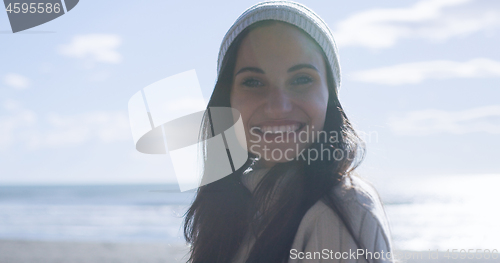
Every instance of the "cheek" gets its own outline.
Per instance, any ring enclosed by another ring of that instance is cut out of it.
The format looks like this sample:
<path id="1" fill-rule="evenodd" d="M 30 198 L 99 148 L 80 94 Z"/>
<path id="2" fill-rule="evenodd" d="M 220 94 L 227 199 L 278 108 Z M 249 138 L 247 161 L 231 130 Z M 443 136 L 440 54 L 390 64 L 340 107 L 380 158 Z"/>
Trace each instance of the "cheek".
<path id="1" fill-rule="evenodd" d="M 326 97 L 327 98 L 323 98 L 321 102 L 318 104 L 317 105 L 316 109 L 318 113 L 318 121 L 320 121 L 322 125 L 324 123 L 326 116 L 327 109 L 328 105 L 328 98 Z"/>
<path id="2" fill-rule="evenodd" d="M 245 111 L 245 101 L 241 95 L 237 93 L 232 92 L 230 96 L 230 102 L 231 108 L 233 108 L 239 111 L 242 116 L 244 117 L 246 116 Z M 244 120 L 243 120 L 244 122 L 246 121 Z"/>
<path id="3" fill-rule="evenodd" d="M 238 110 L 241 116 L 241 119 L 246 129 L 248 129 L 247 124 L 248 126 L 249 119 L 251 115 L 253 110 L 252 107 L 252 102 L 247 98 L 241 94 L 235 93 L 233 91 L 230 97 L 230 104 L 232 108 Z"/>
<path id="4" fill-rule="evenodd" d="M 308 100 L 303 102 L 304 108 L 306 111 L 307 115 L 311 117 L 312 125 L 314 125 L 315 129 L 319 130 L 323 129 L 324 124 L 326 117 L 326 110 L 327 112 L 329 94 L 325 87 L 316 92 L 306 99 Z"/>
<path id="5" fill-rule="evenodd" d="M 241 123 L 235 125 L 235 130 L 238 141 L 241 147 L 247 150 L 248 146 L 248 133 L 247 129 L 248 117 L 247 110 L 245 110 L 245 100 L 242 99 L 242 96 L 238 96 L 238 94 L 231 92 L 230 99 L 230 104 L 233 111 L 233 120 L 236 122 L 239 118 Z M 238 110 L 236 112 L 233 110 Z"/>

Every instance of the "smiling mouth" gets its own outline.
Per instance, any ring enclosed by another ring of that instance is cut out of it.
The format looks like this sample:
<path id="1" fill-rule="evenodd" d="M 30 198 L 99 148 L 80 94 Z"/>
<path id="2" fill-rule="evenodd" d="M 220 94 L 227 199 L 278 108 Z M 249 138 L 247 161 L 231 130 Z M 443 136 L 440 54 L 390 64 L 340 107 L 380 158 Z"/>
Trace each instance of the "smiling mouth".
<path id="1" fill-rule="evenodd" d="M 301 123 L 297 122 L 298 123 L 283 125 L 270 125 L 254 126 L 251 128 L 261 134 L 278 134 L 296 132 L 302 129 L 305 125 L 305 123 Z"/>

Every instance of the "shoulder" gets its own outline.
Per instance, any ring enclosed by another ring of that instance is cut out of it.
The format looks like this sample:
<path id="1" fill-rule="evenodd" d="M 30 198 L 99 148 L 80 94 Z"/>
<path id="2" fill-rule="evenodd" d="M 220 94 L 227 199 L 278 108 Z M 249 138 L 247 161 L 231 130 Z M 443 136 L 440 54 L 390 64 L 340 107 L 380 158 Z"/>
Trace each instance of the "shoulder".
<path id="1" fill-rule="evenodd" d="M 381 227 L 388 231 L 389 231 L 389 226 L 383 205 L 379 195 L 373 186 L 363 179 L 353 175 L 352 180 L 347 180 L 347 182 L 339 185 L 332 189 L 332 196 L 342 201 L 341 203 L 346 211 L 347 215 L 354 222 L 353 227 L 357 227 L 359 229 L 364 227 L 363 223 L 363 219 L 373 221 Z"/>
<path id="2" fill-rule="evenodd" d="M 338 215 L 327 205 L 322 201 L 318 201 L 305 214 L 301 221 L 291 248 L 299 252 L 312 253 L 325 250 L 326 249 L 336 251 L 345 251 L 350 249 L 356 249 L 355 242 L 349 234 L 347 229 Z"/>
<path id="3" fill-rule="evenodd" d="M 390 229 L 386 214 L 381 200 L 375 188 L 368 182 L 354 175 L 351 180 L 339 185 L 332 190 L 332 195 L 341 201 L 343 211 L 350 222 L 356 239 L 360 241 L 363 246 L 368 249 L 372 248 L 376 251 L 380 251 L 385 247 L 384 251 L 391 251 L 392 246 L 390 236 Z"/>
<path id="4" fill-rule="evenodd" d="M 359 249 L 354 240 L 356 240 L 366 249 L 370 252 L 379 252 L 384 251 L 384 253 L 391 251 L 390 232 L 383 206 L 378 194 L 373 186 L 365 181 L 358 177 L 353 177 L 352 181 L 340 185 L 331 190 L 331 197 L 338 200 L 341 205 L 342 212 L 351 225 L 352 231 L 349 231 L 339 215 L 324 201 L 320 200 L 309 209 L 304 216 L 299 226 L 293 247 L 300 251 L 306 251 L 310 250 L 319 251 L 323 249 L 332 249 L 340 252 Z"/>

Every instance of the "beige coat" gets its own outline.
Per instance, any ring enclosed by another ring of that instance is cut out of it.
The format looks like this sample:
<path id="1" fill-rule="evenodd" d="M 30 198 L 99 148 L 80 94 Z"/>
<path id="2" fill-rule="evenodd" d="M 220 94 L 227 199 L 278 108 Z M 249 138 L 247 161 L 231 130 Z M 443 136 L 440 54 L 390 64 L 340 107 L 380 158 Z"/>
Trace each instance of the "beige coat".
<path id="1" fill-rule="evenodd" d="M 373 187 L 358 177 L 353 177 L 353 185 L 347 183 L 332 190 L 332 194 L 338 196 L 343 199 L 347 212 L 347 217 L 352 221 L 354 233 L 367 251 L 359 250 L 347 229 L 336 213 L 322 201 L 317 202 L 305 214 L 300 224 L 291 249 L 289 263 L 306 262 L 310 263 L 329 262 L 345 263 L 350 262 L 363 263 L 367 262 L 362 253 L 368 255 L 368 262 L 391 262 L 388 258 L 387 252 L 392 252 L 389 227 L 381 201 L 377 193 Z M 254 171 L 250 169 L 245 172 L 242 177 L 242 183 L 252 192 L 269 169 L 262 168 Z M 233 260 L 234 263 L 244 263 L 248 256 L 255 241 L 255 237 L 249 231 Z"/>

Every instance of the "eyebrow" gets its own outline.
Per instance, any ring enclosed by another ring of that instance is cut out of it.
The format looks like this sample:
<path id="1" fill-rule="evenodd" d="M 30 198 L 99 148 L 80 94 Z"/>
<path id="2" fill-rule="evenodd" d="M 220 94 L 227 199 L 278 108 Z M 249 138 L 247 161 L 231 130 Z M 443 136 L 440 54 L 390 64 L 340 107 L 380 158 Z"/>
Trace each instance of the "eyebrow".
<path id="1" fill-rule="evenodd" d="M 261 69 L 256 67 L 245 67 L 241 69 L 235 74 L 235 76 L 243 72 L 249 71 L 252 72 L 264 74 L 266 73 Z"/>
<path id="2" fill-rule="evenodd" d="M 312 69 L 319 72 L 319 70 L 314 66 L 310 64 L 300 64 L 296 65 L 288 69 L 288 73 L 299 70 L 303 68 L 307 68 Z"/>
<path id="3" fill-rule="evenodd" d="M 319 70 L 314 66 L 310 64 L 300 64 L 293 66 L 287 70 L 288 73 L 299 70 L 303 68 L 307 68 L 312 69 L 319 72 Z M 243 72 L 250 71 L 248 72 L 253 72 L 262 74 L 266 74 L 265 73 L 262 69 L 255 67 L 245 67 L 241 69 L 235 74 L 235 76 Z"/>

